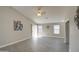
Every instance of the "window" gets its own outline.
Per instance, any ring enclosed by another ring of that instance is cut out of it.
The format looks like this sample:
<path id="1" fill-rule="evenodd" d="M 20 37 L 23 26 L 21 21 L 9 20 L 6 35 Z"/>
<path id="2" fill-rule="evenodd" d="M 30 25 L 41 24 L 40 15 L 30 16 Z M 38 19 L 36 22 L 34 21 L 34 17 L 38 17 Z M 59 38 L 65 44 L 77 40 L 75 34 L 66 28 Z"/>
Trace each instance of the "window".
<path id="1" fill-rule="evenodd" d="M 54 25 L 54 34 L 60 34 L 60 25 Z"/>
<path id="2" fill-rule="evenodd" d="M 38 32 L 42 32 L 42 25 L 38 25 Z"/>

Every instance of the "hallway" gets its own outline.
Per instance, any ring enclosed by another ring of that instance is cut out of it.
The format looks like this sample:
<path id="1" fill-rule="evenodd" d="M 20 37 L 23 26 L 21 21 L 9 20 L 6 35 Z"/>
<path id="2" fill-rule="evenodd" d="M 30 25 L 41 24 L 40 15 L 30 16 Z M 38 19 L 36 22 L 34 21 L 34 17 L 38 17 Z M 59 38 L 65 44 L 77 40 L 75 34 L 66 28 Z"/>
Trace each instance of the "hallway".
<path id="1" fill-rule="evenodd" d="M 0 49 L 2 51 L 15 52 L 68 52 L 68 44 L 67 46 L 64 42 L 64 39 L 56 38 L 50 38 L 42 37 L 44 38 L 34 39 L 29 39 L 19 43 L 6 47 Z"/>

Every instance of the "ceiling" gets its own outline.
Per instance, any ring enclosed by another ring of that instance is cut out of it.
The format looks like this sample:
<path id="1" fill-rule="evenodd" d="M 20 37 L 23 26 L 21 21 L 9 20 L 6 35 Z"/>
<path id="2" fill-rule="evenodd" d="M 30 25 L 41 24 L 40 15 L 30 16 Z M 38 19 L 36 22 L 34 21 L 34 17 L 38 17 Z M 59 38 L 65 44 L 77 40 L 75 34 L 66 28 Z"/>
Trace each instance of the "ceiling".
<path id="1" fill-rule="evenodd" d="M 36 11 L 37 6 L 15 6 L 12 8 L 14 8 L 25 16 L 27 17 L 33 21 L 39 24 L 42 23 L 50 23 L 63 22 L 65 19 L 68 13 L 70 7 L 68 6 L 42 6 L 43 11 L 47 12 L 46 13 L 46 14 L 40 17 L 36 15 L 35 11 Z"/>

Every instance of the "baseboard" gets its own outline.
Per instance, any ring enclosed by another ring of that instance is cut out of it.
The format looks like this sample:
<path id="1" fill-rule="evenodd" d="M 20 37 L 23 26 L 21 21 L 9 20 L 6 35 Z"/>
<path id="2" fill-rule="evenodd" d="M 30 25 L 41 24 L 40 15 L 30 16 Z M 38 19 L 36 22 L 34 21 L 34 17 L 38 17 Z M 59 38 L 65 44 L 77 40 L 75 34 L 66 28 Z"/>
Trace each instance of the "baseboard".
<path id="1" fill-rule="evenodd" d="M 50 37 L 61 38 L 65 38 L 63 37 L 52 36 L 41 36 L 44 37 Z"/>
<path id="2" fill-rule="evenodd" d="M 29 39 L 33 38 L 30 36 L 31 37 L 27 37 L 16 41 L 8 43 L 8 44 L 1 45 L 0 48 L 6 47 L 12 45 L 23 41 Z"/>

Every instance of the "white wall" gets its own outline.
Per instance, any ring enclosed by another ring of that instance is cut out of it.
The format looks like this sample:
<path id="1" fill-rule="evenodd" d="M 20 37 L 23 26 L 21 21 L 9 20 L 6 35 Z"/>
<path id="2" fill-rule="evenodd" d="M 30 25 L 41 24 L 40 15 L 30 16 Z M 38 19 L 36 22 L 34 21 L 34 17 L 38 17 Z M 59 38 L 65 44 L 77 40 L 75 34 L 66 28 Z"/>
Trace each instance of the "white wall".
<path id="1" fill-rule="evenodd" d="M 62 22 L 58 22 L 60 23 L 50 23 L 42 24 L 42 29 L 43 27 L 42 32 L 43 33 L 38 33 L 38 35 L 41 35 L 47 37 L 53 37 L 64 38 L 64 23 Z M 56 25 L 58 25 L 56 24 L 60 25 L 60 34 L 54 34 L 53 26 Z M 49 29 L 46 27 L 49 26 Z"/>
<path id="2" fill-rule="evenodd" d="M 28 20 L 30 19 L 27 19 L 21 15 L 21 14 L 9 7 L 0 7 L 0 46 L 5 45 L 5 44 L 13 42 L 24 39 L 25 38 L 31 38 L 31 24 L 32 22 Z M 14 19 L 15 20 L 19 20 L 22 21 L 23 26 L 23 30 L 21 31 L 14 31 L 13 24 Z"/>
<path id="3" fill-rule="evenodd" d="M 79 30 L 77 28 L 76 24 L 74 22 L 74 16 L 76 12 L 76 7 L 72 7 L 74 8 L 70 11 L 74 11 L 71 13 L 70 22 L 70 51 L 75 52 L 79 52 L 79 45 L 78 47 L 79 43 Z M 73 14 L 73 15 L 72 16 L 72 14 Z"/>

